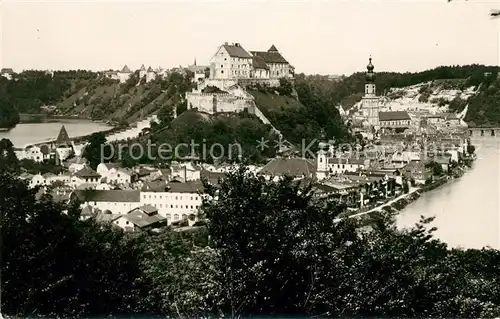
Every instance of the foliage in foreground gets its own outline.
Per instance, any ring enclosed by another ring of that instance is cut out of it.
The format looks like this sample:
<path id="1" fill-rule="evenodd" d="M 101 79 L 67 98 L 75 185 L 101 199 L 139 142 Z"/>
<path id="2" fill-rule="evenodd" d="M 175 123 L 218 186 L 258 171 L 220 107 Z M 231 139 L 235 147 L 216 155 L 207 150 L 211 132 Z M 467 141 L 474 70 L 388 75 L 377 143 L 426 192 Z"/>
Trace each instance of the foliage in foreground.
<path id="1" fill-rule="evenodd" d="M 500 253 L 496 250 L 451 250 L 431 236 L 434 229 L 427 226 L 432 219 L 424 220 L 411 229 L 399 231 L 388 216 L 372 216 L 369 229 L 363 228 L 353 219 L 334 223 L 340 210 L 332 204 L 317 202 L 310 187 L 301 187 L 288 178 L 274 184 L 240 169 L 227 175 L 218 189 L 206 185 L 206 192 L 218 201 L 207 199 L 202 206 L 203 213 L 209 220 L 207 227 L 181 232 L 167 230 L 160 233 L 147 233 L 131 236 L 107 226 L 101 226 L 93 220 L 79 221 L 78 210 L 70 206 L 67 215 L 60 212 L 66 207 L 53 204 L 47 199 L 35 201 L 34 192 L 6 173 L 0 176 L 0 209 L 2 213 L 2 310 L 10 314 L 46 314 L 63 316 L 152 313 L 195 318 L 210 314 L 286 314 L 346 316 L 467 317 L 492 317 L 500 315 Z"/>

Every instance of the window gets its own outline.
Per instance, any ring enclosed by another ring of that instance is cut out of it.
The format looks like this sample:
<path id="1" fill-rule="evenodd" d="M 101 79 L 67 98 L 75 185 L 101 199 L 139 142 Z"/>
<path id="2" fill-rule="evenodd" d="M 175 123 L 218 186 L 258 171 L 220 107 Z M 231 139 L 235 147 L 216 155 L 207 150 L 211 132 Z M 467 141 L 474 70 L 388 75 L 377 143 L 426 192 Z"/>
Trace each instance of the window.
<path id="1" fill-rule="evenodd" d="M 129 221 L 126 221 L 126 225 L 129 225 Z"/>
<path id="2" fill-rule="evenodd" d="M 221 65 L 221 68 L 223 68 L 223 65 Z"/>
<path id="3" fill-rule="evenodd" d="M 178 208 L 178 205 L 175 205 L 175 208 Z"/>
<path id="4" fill-rule="evenodd" d="M 223 72 L 225 71 L 221 70 L 221 74 L 225 73 Z"/>
<path id="5" fill-rule="evenodd" d="M 177 197 L 176 195 L 175 200 L 178 200 L 178 196 Z"/>
<path id="6" fill-rule="evenodd" d="M 173 205 L 171 205 L 171 208 L 173 208 Z"/>

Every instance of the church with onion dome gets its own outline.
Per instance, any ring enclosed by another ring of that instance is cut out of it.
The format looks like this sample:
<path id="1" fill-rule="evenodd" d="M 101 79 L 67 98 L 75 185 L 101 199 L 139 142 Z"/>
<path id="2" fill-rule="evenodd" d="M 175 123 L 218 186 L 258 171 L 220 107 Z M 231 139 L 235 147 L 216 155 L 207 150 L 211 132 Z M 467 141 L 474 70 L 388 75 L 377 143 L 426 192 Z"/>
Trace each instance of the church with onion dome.
<path id="1" fill-rule="evenodd" d="M 361 102 L 361 108 L 362 114 L 365 120 L 364 125 L 365 126 L 373 127 L 376 131 L 380 126 L 379 119 L 379 114 L 383 101 L 376 93 L 376 86 L 375 81 L 374 66 L 372 63 L 372 59 L 370 56 L 367 68 L 366 79 L 364 95 Z"/>

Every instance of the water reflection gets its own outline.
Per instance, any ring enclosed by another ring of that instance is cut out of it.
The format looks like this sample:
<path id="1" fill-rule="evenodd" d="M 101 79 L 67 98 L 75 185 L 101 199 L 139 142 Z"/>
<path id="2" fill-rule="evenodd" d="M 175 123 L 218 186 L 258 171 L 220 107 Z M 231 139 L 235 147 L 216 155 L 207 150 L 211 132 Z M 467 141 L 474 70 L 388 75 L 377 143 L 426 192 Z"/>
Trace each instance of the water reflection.
<path id="1" fill-rule="evenodd" d="M 476 147 L 478 158 L 472 169 L 461 178 L 430 192 L 424 194 L 421 198 L 404 209 L 398 217 L 398 226 L 402 227 L 411 225 L 418 221 L 420 215 L 437 217 L 432 224 L 438 228 L 435 236 L 454 247 L 477 248 L 488 246 L 500 249 L 500 230 L 499 205 L 500 189 L 499 185 L 500 179 L 499 171 L 500 161 L 500 138 L 485 137 L 480 139 L 473 139 L 472 142 Z"/>

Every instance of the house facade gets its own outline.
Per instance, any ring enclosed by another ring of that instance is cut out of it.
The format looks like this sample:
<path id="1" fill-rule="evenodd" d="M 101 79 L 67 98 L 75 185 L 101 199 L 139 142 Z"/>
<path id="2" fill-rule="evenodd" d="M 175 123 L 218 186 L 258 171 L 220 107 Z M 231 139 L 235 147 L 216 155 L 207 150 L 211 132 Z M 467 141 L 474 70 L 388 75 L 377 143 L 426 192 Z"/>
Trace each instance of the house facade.
<path id="1" fill-rule="evenodd" d="M 140 199 L 142 205 L 150 205 L 158 209 L 159 214 L 165 217 L 169 224 L 174 222 L 192 217 L 191 215 L 196 215 L 198 210 L 202 204 L 203 196 L 201 193 L 203 189 L 203 184 L 199 181 L 192 181 L 183 183 L 179 182 L 164 183 L 158 187 L 150 188 L 146 187 L 141 190 Z"/>
<path id="2" fill-rule="evenodd" d="M 119 164 L 113 163 L 100 163 L 96 169 L 97 173 L 103 178 L 101 179 L 106 181 L 106 183 L 117 184 L 130 184 L 135 182 L 135 176 L 134 172 L 128 170 L 123 168 Z"/>
<path id="3" fill-rule="evenodd" d="M 101 176 L 96 172 L 90 168 L 88 167 L 84 167 L 84 168 L 80 170 L 75 173 L 74 174 L 71 179 L 71 185 L 76 188 L 84 184 L 95 187 L 96 185 L 100 183 Z"/>

